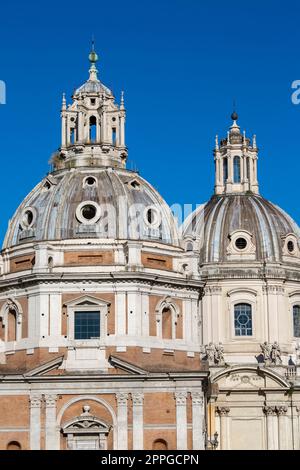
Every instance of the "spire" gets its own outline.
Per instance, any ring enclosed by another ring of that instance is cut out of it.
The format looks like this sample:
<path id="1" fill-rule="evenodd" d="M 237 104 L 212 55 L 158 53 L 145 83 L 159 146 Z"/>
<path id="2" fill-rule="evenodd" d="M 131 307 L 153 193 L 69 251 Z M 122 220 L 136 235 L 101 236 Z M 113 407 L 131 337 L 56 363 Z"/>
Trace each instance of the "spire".
<path id="1" fill-rule="evenodd" d="M 122 90 L 121 95 L 120 110 L 124 110 L 125 109 L 124 100 L 124 90 L 123 92 Z"/>
<path id="2" fill-rule="evenodd" d="M 95 51 L 95 43 L 93 38 L 92 41 L 92 47 L 91 51 L 89 55 L 89 60 L 91 64 L 89 71 L 90 75 L 89 80 L 94 81 L 98 81 L 97 75 L 98 71 L 96 67 L 96 64 L 98 60 L 99 59 L 97 54 Z"/>
<path id="3" fill-rule="evenodd" d="M 63 93 L 62 100 L 62 110 L 66 110 L 67 109 L 66 104 L 66 98 L 65 93 Z"/>

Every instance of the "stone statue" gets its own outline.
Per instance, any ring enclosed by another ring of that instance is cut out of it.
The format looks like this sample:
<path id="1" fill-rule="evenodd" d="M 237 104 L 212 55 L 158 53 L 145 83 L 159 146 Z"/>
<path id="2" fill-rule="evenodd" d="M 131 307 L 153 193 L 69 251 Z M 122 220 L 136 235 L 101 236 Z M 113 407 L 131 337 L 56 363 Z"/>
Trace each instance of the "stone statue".
<path id="1" fill-rule="evenodd" d="M 264 343 L 260 345 L 263 357 L 263 359 L 265 364 L 269 364 L 271 361 L 271 346 L 266 340 Z"/>
<path id="2" fill-rule="evenodd" d="M 265 341 L 264 343 L 260 345 L 262 351 L 264 362 L 267 365 L 275 365 L 282 364 L 281 354 L 281 350 L 279 345 L 277 341 L 276 341 L 272 344 Z"/>
<path id="3" fill-rule="evenodd" d="M 282 364 L 281 354 L 281 350 L 279 345 L 278 342 L 274 342 L 271 348 L 271 363 L 275 365 Z"/>
<path id="4" fill-rule="evenodd" d="M 224 363 L 224 348 L 222 344 L 223 343 L 215 344 L 211 342 L 207 345 L 205 345 L 203 353 L 206 357 L 210 365 L 223 365 Z"/>
<path id="5" fill-rule="evenodd" d="M 219 344 L 215 346 L 215 362 L 219 365 L 224 364 L 224 348 L 222 343 L 220 342 Z"/>
<path id="6" fill-rule="evenodd" d="M 215 362 L 215 345 L 211 342 L 207 345 L 205 345 L 205 353 L 207 357 L 209 364 L 214 364 Z"/>

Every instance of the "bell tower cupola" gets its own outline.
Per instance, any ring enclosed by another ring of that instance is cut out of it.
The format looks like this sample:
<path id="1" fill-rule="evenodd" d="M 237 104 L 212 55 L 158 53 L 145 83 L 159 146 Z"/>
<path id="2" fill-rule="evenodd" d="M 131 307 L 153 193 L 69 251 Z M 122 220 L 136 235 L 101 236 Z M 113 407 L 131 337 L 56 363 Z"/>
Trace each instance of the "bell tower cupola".
<path id="1" fill-rule="evenodd" d="M 215 194 L 231 194 L 251 192 L 255 194 L 259 193 L 257 177 L 257 167 L 258 151 L 256 143 L 256 136 L 254 135 L 251 142 L 246 136 L 245 130 L 242 135 L 238 123 L 238 117 L 237 113 L 233 112 L 231 118 L 233 122 L 227 134 L 227 138 L 223 139 L 219 142 L 218 136 L 216 136 L 214 153 L 215 167 Z"/>
<path id="2" fill-rule="evenodd" d="M 93 44 L 89 57 L 90 64 L 88 81 L 74 91 L 71 104 L 67 104 L 65 94 L 63 95 L 61 111 L 61 146 L 53 163 L 56 169 L 63 167 L 94 166 L 102 166 L 125 167 L 127 156 L 127 150 L 125 142 L 125 122 L 126 114 L 124 102 L 124 93 L 121 94 L 120 105 L 116 104 L 113 92 L 99 80 L 97 67 L 98 57 Z"/>

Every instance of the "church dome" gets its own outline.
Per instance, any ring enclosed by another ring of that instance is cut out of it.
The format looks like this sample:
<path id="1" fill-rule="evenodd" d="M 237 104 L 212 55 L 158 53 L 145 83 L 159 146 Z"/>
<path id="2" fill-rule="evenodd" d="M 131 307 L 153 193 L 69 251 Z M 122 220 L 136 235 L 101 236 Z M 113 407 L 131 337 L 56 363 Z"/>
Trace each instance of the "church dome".
<path id="1" fill-rule="evenodd" d="M 82 168 L 74 170 L 62 170 L 52 173 L 36 186 L 20 205 L 10 223 L 4 243 L 5 248 L 32 241 L 44 241 L 87 238 L 126 240 L 148 240 L 176 245 L 179 242 L 174 219 L 168 206 L 156 190 L 147 182 L 136 173 L 119 168 Z"/>
<path id="2" fill-rule="evenodd" d="M 216 137 L 214 154 L 215 168 L 215 193 L 209 202 L 200 207 L 187 219 L 183 230 L 186 246 L 194 246 L 193 240 L 197 240 L 195 247 L 200 253 L 200 263 L 212 263 L 232 261 L 238 262 L 249 261 L 289 262 L 300 261 L 300 231 L 297 225 L 290 216 L 277 206 L 260 196 L 257 175 L 258 150 L 255 135 L 252 140 L 248 139 L 245 132 L 241 133 L 237 123 L 238 115 L 234 112 L 231 117 L 233 122 L 227 134 L 227 138 L 220 140 Z"/>
<path id="3" fill-rule="evenodd" d="M 201 263 L 211 263 L 246 260 L 280 262 L 285 254 L 293 261 L 294 256 L 298 257 L 300 237 L 300 232 L 299 228 L 292 218 L 280 208 L 262 197 L 254 194 L 234 194 L 221 196 L 215 195 L 205 204 L 201 206 L 192 214 L 185 227 L 184 238 L 188 240 L 197 240 Z"/>

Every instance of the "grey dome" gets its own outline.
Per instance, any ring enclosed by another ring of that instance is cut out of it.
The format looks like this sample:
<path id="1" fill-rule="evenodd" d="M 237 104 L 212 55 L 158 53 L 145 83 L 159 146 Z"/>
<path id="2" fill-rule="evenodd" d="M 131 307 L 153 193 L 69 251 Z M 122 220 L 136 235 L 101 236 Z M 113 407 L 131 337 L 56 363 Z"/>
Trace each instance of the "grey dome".
<path id="1" fill-rule="evenodd" d="M 289 234 L 294 234 L 297 238 L 299 247 L 300 233 L 299 228 L 292 218 L 280 208 L 258 195 L 236 195 L 213 196 L 210 201 L 200 207 L 189 217 L 184 226 L 184 238 L 188 240 L 197 239 L 200 253 L 200 261 L 204 263 L 225 262 L 229 259 L 227 250 L 230 242 L 229 236 L 236 231 L 246 231 L 252 235 L 252 241 L 255 247 L 255 261 L 282 261 L 282 254 L 283 238 Z"/>
<path id="2" fill-rule="evenodd" d="M 96 237 L 122 240 L 133 239 L 153 240 L 174 245 L 178 245 L 178 237 L 176 225 L 172 214 L 168 206 L 156 190 L 136 173 L 118 168 L 84 168 L 59 171 L 50 175 L 37 185 L 24 200 L 17 210 L 9 225 L 3 247 L 6 248 L 31 241 L 56 240 Z M 78 209 L 85 203 L 99 208 L 99 216 L 95 218 L 95 222 L 87 219 L 86 224 L 78 219 Z M 154 224 L 147 222 L 147 212 L 151 206 L 159 217 Z M 30 218 L 24 226 L 24 218 L 29 210 Z M 85 181 L 88 177 L 93 178 L 95 184 L 87 184 L 92 181 Z"/>
<path id="3" fill-rule="evenodd" d="M 112 93 L 110 89 L 104 85 L 98 80 L 88 80 L 81 86 L 77 89 L 76 88 L 75 95 L 76 95 L 80 93 L 87 93 L 96 94 L 105 92 L 107 94 L 112 95 Z"/>

